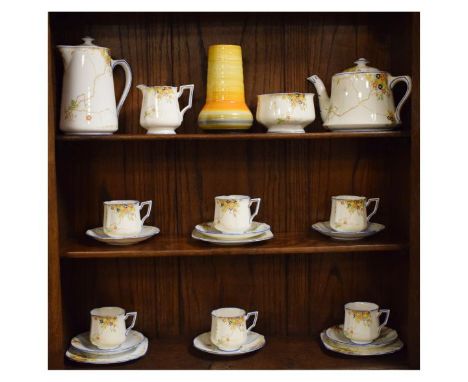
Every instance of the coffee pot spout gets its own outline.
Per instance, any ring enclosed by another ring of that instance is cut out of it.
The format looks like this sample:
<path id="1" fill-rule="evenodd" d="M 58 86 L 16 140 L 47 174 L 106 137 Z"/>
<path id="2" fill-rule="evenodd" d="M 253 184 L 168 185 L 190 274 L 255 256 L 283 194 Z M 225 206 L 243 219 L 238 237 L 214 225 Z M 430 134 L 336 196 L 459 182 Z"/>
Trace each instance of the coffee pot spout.
<path id="1" fill-rule="evenodd" d="M 311 82 L 314 86 L 316 90 L 318 95 L 320 111 L 323 122 L 326 122 L 328 118 L 328 113 L 330 105 L 330 99 L 327 93 L 325 86 L 320 78 L 317 75 L 313 75 L 306 79 Z"/>

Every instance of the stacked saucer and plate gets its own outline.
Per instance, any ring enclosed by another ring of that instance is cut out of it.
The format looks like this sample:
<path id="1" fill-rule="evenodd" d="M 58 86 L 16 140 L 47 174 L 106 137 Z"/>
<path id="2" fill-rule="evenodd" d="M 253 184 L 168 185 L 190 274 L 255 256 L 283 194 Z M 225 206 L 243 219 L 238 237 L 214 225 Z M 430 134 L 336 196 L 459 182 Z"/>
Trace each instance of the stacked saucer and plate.
<path id="1" fill-rule="evenodd" d="M 257 222 L 253 221 L 259 210 L 261 199 L 256 197 L 252 199 L 248 196 L 240 195 L 228 195 L 226 196 L 217 196 L 215 199 L 215 214 L 213 222 L 208 222 L 196 225 L 192 233 L 192 238 L 198 240 L 215 244 L 226 245 L 234 245 L 254 243 L 264 241 L 273 238 L 273 234 L 269 225 L 265 223 Z M 256 202 L 256 208 L 254 213 L 252 214 L 250 207 Z"/>
<path id="2" fill-rule="evenodd" d="M 345 305 L 345 321 L 343 325 L 335 325 L 323 331 L 320 335 L 321 340 L 326 349 L 341 354 L 359 356 L 369 356 L 382 355 L 394 353 L 403 348 L 404 344 L 398 337 L 397 331 L 386 326 L 390 312 L 388 309 L 379 309 L 378 305 L 368 302 L 352 302 Z M 385 314 L 384 322 L 380 325 L 379 318 L 381 314 Z"/>
<path id="3" fill-rule="evenodd" d="M 141 333 L 132 329 L 135 323 L 137 312 L 132 312 L 126 313 L 122 308 L 114 307 L 104 307 L 91 310 L 91 330 L 80 334 L 76 336 L 71 340 L 71 344 L 65 355 L 71 360 L 80 363 L 95 364 L 100 365 L 121 363 L 131 361 L 140 358 L 146 354 L 148 347 L 148 339 Z M 134 317 L 131 324 L 127 329 L 125 326 L 125 320 L 129 317 Z"/>

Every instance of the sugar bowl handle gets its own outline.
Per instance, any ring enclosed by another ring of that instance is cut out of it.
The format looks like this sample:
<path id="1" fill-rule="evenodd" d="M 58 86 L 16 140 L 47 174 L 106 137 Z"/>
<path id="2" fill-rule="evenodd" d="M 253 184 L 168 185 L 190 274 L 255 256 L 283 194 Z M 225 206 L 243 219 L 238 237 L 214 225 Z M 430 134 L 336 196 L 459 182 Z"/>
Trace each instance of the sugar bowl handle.
<path id="1" fill-rule="evenodd" d="M 390 75 L 389 80 L 389 87 L 392 89 L 399 82 L 403 82 L 406 84 L 407 88 L 406 92 L 398 104 L 395 111 L 395 120 L 397 123 L 401 123 L 401 119 L 400 114 L 401 108 L 408 98 L 411 92 L 412 88 L 412 81 L 410 76 L 403 76 L 391 77 Z"/>
<path id="2" fill-rule="evenodd" d="M 146 215 L 142 218 L 141 222 L 142 226 L 144 222 L 149 216 L 151 211 L 152 205 L 152 201 L 150 200 L 148 201 L 142 202 L 139 207 L 140 211 L 142 210 L 145 205 L 148 205 L 148 207 Z"/>
<path id="3" fill-rule="evenodd" d="M 126 337 L 130 331 L 135 325 L 136 320 L 137 316 L 137 312 L 129 312 L 125 315 L 124 319 L 125 321 L 128 317 L 132 316 L 133 318 L 132 322 L 129 327 L 127 327 L 125 334 Z"/>
<path id="4" fill-rule="evenodd" d="M 180 86 L 178 95 L 178 99 L 186 89 L 189 89 L 189 97 L 187 106 L 182 109 L 181 112 L 181 116 L 183 116 L 186 111 L 192 107 L 192 100 L 193 96 L 194 86 L 193 84 L 188 84 L 190 85 L 184 85 Z"/>
<path id="5" fill-rule="evenodd" d="M 246 314 L 245 318 L 246 322 L 252 316 L 254 316 L 254 319 L 252 325 L 251 325 L 247 328 L 247 332 L 251 331 L 255 326 L 257 322 L 258 316 L 258 311 L 254 311 Z"/>
<path id="6" fill-rule="evenodd" d="M 113 70 L 116 66 L 120 66 L 124 69 L 125 77 L 125 84 L 123 92 L 119 101 L 117 105 L 116 111 L 117 115 L 118 116 L 123 105 L 123 104 L 127 97 L 129 93 L 132 81 L 132 74 L 131 69 L 129 65 L 125 60 L 121 59 L 122 60 L 111 60 L 111 66 Z"/>

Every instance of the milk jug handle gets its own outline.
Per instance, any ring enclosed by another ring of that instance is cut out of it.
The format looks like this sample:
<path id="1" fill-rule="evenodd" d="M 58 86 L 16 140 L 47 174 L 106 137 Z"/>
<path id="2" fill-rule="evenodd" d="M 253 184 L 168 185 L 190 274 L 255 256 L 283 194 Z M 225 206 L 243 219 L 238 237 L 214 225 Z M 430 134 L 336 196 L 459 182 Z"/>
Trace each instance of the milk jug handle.
<path id="1" fill-rule="evenodd" d="M 117 116 L 119 116 L 120 111 L 129 93 L 132 81 L 132 75 L 131 70 L 129 65 L 125 60 L 121 59 L 122 60 L 111 60 L 111 66 L 113 70 L 118 65 L 123 68 L 125 75 L 125 86 L 122 94 L 116 108 Z"/>
<path id="2" fill-rule="evenodd" d="M 190 90 L 189 95 L 188 103 L 186 107 L 184 107 L 181 111 L 181 116 L 183 116 L 186 111 L 192 107 L 192 100 L 194 88 L 194 85 L 192 84 L 188 84 L 190 85 L 184 85 L 180 86 L 178 94 L 178 98 L 181 96 L 184 91 L 184 90 L 188 89 Z"/>
<path id="3" fill-rule="evenodd" d="M 401 123 L 401 119 L 400 114 L 401 108 L 408 98 L 411 92 L 412 88 L 412 81 L 410 76 L 399 76 L 395 77 L 389 76 L 389 87 L 392 89 L 399 82 L 403 82 L 407 85 L 407 89 L 404 95 L 398 104 L 395 110 L 395 120 L 397 123 Z"/>

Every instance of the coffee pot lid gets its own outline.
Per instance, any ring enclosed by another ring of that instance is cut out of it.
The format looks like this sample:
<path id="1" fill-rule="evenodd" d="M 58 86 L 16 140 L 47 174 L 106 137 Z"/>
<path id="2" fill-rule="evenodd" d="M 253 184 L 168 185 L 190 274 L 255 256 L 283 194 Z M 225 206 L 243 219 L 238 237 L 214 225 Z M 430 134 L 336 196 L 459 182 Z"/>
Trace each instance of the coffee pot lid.
<path id="1" fill-rule="evenodd" d="M 364 58 L 360 58 L 354 62 L 356 65 L 347 69 L 346 69 L 341 73 L 338 74 L 359 73 L 378 73 L 382 72 L 382 71 L 376 68 L 368 66 L 366 65 L 370 62 Z"/>
<path id="2" fill-rule="evenodd" d="M 82 38 L 83 42 L 82 44 L 76 46 L 68 45 L 59 45 L 56 47 L 61 48 L 74 48 L 79 47 L 92 48 L 105 49 L 109 49 L 107 48 L 98 46 L 94 44 L 93 45 L 94 38 L 87 36 L 86 36 Z"/>

